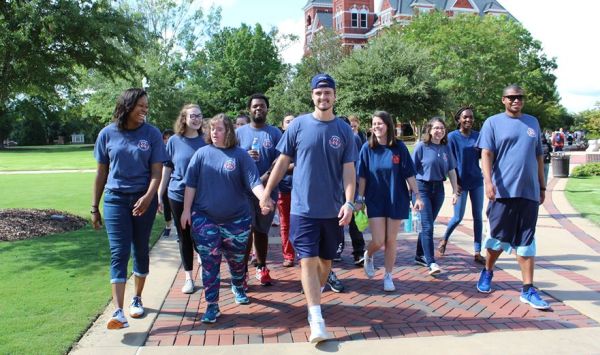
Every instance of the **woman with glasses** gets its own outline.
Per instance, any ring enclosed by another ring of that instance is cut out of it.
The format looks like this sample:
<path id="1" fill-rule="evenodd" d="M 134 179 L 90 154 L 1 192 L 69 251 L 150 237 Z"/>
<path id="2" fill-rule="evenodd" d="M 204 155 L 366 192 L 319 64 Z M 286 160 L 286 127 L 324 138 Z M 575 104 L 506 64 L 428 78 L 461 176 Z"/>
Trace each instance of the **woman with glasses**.
<path id="1" fill-rule="evenodd" d="M 417 187 L 423 204 L 421 211 L 421 219 L 422 227 L 418 238 L 415 261 L 417 264 L 429 267 L 429 274 L 433 276 L 440 273 L 441 269 L 435 261 L 433 240 L 434 222 L 442 206 L 445 196 L 443 183 L 448 175 L 453 189 L 452 204 L 456 204 L 458 196 L 456 172 L 455 173 L 456 163 L 447 144 L 446 127 L 444 121 L 439 117 L 434 117 L 427 123 L 423 140 L 417 144 L 413 153 L 413 159 L 416 170 Z"/>
<path id="2" fill-rule="evenodd" d="M 462 107 L 457 112 L 454 118 L 458 125 L 458 129 L 453 131 L 448 134 L 448 144 L 452 156 L 457 164 L 457 180 L 459 192 L 458 200 L 454 207 L 454 214 L 448 225 L 443 239 L 438 246 L 438 252 L 441 257 L 445 254 L 447 244 L 451 234 L 462 220 L 464 216 L 467 202 L 467 196 L 470 197 L 474 229 L 474 261 L 481 264 L 485 264 L 485 259 L 481 254 L 482 231 L 483 227 L 482 216 L 484 190 L 483 185 L 483 177 L 479 162 L 481 156 L 481 152 L 475 145 L 479 135 L 478 131 L 473 130 L 474 117 L 472 108 L 468 107 Z"/>
<path id="3" fill-rule="evenodd" d="M 202 135 L 203 116 L 199 106 L 195 104 L 186 104 L 181 110 L 174 124 L 175 134 L 168 140 L 166 149 L 169 160 L 164 164 L 162 172 L 162 180 L 159 190 L 159 209 L 170 204 L 174 217 L 175 224 L 179 237 L 179 248 L 186 279 L 181 291 L 186 294 L 194 293 L 195 287 L 192 274 L 193 270 L 193 264 L 194 244 L 189 229 L 182 229 L 180 220 L 183 209 L 183 205 L 185 185 L 183 181 L 190 160 L 195 152 L 206 144 Z M 162 196 L 167 189 L 168 201 L 164 201 Z"/>

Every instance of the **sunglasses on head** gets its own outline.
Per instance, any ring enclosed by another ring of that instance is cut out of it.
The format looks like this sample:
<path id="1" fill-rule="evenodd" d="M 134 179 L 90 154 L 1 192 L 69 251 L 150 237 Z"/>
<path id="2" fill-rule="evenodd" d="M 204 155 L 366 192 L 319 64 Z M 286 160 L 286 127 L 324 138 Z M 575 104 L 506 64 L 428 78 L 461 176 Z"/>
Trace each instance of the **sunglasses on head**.
<path id="1" fill-rule="evenodd" d="M 504 97 L 511 101 L 514 101 L 518 99 L 519 101 L 523 101 L 524 97 L 524 95 L 508 95 Z"/>

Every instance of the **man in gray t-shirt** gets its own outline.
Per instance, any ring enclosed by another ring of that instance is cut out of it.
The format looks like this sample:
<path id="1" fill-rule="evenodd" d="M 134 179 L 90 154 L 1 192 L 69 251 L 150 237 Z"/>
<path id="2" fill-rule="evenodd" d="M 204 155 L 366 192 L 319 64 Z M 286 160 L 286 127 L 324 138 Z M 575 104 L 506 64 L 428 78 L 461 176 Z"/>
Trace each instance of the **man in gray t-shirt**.
<path id="1" fill-rule="evenodd" d="M 290 238 L 301 264 L 301 280 L 308 307 L 308 319 L 311 331 L 309 342 L 316 343 L 331 338 L 327 332 L 320 305 L 321 293 L 326 282 L 333 286 L 329 279 L 332 259 L 336 256 L 337 247 L 343 235 L 343 226 L 348 225 L 353 215 L 355 184 L 356 178 L 354 162 L 357 158 L 357 150 L 353 133 L 350 127 L 333 113 L 336 89 L 334 80 L 328 74 L 318 74 L 311 79 L 312 97 L 315 109 L 313 113 L 296 118 L 287 129 L 277 147 L 281 153 L 267 182 L 265 194 L 260 203 L 261 207 L 274 207 L 269 195 L 284 176 L 290 163 L 295 162 L 291 204 L 290 229 Z"/>

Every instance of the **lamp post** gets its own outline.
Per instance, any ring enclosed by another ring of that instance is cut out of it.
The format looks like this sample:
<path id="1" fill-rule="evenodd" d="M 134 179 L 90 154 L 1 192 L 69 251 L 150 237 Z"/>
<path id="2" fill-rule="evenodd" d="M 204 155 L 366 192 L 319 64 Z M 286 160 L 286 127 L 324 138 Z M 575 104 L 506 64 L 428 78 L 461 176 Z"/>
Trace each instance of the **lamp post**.
<path id="1" fill-rule="evenodd" d="M 148 93 L 150 85 L 149 86 L 148 79 L 144 76 L 142 79 L 142 89 L 147 93 L 148 99 L 149 97 L 149 93 Z M 149 116 L 149 112 L 146 116 L 146 122 L 150 123 Z"/>

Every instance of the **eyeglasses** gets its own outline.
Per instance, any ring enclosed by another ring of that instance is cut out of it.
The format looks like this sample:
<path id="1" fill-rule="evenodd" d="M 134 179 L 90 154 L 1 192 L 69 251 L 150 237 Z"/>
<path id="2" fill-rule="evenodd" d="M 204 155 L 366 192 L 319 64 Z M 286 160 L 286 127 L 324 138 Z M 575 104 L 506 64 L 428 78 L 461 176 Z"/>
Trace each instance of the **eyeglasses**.
<path id="1" fill-rule="evenodd" d="M 518 99 L 519 101 L 523 101 L 524 97 L 524 95 L 508 95 L 503 97 L 507 98 L 507 99 L 512 102 Z"/>
<path id="2" fill-rule="evenodd" d="M 201 114 L 189 114 L 189 118 L 194 119 L 202 119 L 203 117 L 203 115 Z"/>

